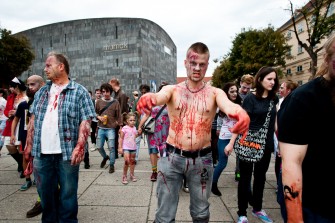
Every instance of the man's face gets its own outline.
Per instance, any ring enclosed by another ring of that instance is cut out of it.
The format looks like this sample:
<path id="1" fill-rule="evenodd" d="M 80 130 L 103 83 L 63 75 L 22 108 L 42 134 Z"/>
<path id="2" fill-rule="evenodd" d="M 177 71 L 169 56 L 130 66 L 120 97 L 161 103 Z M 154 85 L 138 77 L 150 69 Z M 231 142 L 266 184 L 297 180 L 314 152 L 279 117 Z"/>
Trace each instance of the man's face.
<path id="1" fill-rule="evenodd" d="M 243 95 L 245 95 L 249 93 L 251 89 L 252 85 L 252 83 L 250 84 L 245 83 L 247 82 L 240 82 L 240 86 L 241 86 L 239 90 L 239 93 Z"/>
<path id="2" fill-rule="evenodd" d="M 141 94 L 143 95 L 147 93 L 148 93 L 146 89 L 141 89 Z"/>
<path id="3" fill-rule="evenodd" d="M 209 55 L 207 54 L 199 54 L 191 50 L 190 50 L 187 55 L 187 57 L 184 63 L 187 73 L 188 78 L 192 81 L 197 82 L 201 81 L 204 77 L 206 73 L 208 66 Z"/>
<path id="4" fill-rule="evenodd" d="M 35 80 L 32 80 L 28 78 L 27 82 L 27 86 L 30 92 L 34 94 L 35 93 L 39 90 L 41 86 L 39 82 Z"/>
<path id="5" fill-rule="evenodd" d="M 104 99 L 107 100 L 111 99 L 111 92 L 106 90 L 107 89 L 102 89 L 102 91 L 101 92 Z"/>
<path id="6" fill-rule="evenodd" d="M 44 72 L 45 72 L 47 77 L 49 80 L 53 80 L 59 78 L 60 76 L 60 66 L 63 66 L 63 64 L 59 63 L 54 56 L 49 56 L 46 61 L 45 64 Z"/>
<path id="7" fill-rule="evenodd" d="M 99 90 L 95 91 L 95 97 L 96 99 L 100 99 L 101 97 L 101 92 L 102 91 Z"/>
<path id="8" fill-rule="evenodd" d="M 289 93 L 289 91 L 286 86 L 286 83 L 285 82 L 281 84 L 279 89 L 279 93 L 281 97 L 286 97 Z"/>

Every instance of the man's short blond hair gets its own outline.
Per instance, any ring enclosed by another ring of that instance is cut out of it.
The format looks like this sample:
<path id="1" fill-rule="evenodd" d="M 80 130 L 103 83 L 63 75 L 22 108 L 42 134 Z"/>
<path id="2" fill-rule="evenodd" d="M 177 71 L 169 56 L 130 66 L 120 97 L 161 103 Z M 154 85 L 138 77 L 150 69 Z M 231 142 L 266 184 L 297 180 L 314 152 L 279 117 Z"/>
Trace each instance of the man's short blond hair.
<path id="1" fill-rule="evenodd" d="M 253 76 L 249 74 L 246 74 L 242 76 L 240 82 L 243 83 L 250 84 L 254 84 L 254 78 Z"/>

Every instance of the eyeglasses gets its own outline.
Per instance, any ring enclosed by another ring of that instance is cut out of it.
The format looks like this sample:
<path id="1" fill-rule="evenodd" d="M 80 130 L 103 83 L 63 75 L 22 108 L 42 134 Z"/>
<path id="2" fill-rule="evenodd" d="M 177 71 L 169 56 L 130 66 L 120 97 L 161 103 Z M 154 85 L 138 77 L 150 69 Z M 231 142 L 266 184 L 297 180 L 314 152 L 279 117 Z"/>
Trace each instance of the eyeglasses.
<path id="1" fill-rule="evenodd" d="M 138 94 L 134 94 L 134 96 L 138 96 Z"/>

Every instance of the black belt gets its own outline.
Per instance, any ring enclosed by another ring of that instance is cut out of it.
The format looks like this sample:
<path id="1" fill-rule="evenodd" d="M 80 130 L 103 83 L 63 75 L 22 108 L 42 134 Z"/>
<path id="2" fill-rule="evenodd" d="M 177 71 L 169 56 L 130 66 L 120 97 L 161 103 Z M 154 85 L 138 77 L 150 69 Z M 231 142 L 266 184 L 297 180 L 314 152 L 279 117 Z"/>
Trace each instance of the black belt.
<path id="1" fill-rule="evenodd" d="M 166 147 L 168 152 L 178 154 L 183 157 L 192 158 L 202 157 L 206 155 L 211 152 L 212 152 L 212 150 L 210 146 L 205 148 L 193 151 L 189 151 L 183 150 L 179 148 L 173 146 L 167 143 L 167 147 Z"/>

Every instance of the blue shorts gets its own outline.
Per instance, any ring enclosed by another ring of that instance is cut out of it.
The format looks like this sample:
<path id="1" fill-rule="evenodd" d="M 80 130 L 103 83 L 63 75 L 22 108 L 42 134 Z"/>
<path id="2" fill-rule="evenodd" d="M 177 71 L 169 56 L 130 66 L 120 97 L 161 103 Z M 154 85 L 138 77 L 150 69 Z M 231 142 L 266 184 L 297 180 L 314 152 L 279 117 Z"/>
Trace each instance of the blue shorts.
<path id="1" fill-rule="evenodd" d="M 152 154 L 158 154 L 158 149 L 155 147 L 150 148 L 148 149 L 149 155 Z"/>
<path id="2" fill-rule="evenodd" d="M 131 150 L 123 149 L 123 152 L 126 153 L 132 154 L 136 154 L 136 150 Z"/>

